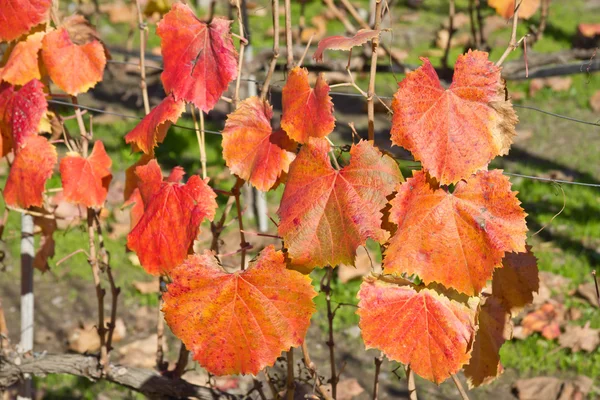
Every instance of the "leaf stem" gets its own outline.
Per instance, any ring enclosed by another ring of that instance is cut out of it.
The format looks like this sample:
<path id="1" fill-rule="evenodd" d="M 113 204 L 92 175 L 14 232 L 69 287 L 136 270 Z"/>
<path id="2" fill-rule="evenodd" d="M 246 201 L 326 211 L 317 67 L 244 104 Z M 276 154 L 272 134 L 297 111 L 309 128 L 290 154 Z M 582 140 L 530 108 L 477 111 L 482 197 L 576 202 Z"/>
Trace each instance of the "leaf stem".
<path id="1" fill-rule="evenodd" d="M 378 357 L 374 357 L 375 369 L 374 383 L 373 392 L 373 400 L 377 400 L 378 399 L 379 389 L 379 375 L 381 367 L 381 365 L 383 361 L 383 353 Z"/>
<path id="2" fill-rule="evenodd" d="M 414 373 L 410 367 L 410 365 L 409 364 L 406 368 L 406 373 L 408 389 L 409 397 L 410 400 L 418 400 L 416 385 L 415 384 Z"/>
<path id="3" fill-rule="evenodd" d="M 147 34 L 147 26 L 143 19 L 141 7 L 140 0 L 136 0 L 136 4 L 138 19 L 138 25 L 140 36 L 140 60 L 139 64 L 140 72 L 140 87 L 142 91 L 142 95 L 145 113 L 147 116 L 150 111 L 148 91 L 147 89 L 146 76 L 145 57 Z"/>
<path id="4" fill-rule="evenodd" d="M 451 374 L 451 376 L 463 400 L 469 400 L 468 394 L 467 393 L 462 385 L 462 384 L 456 375 L 457 374 Z"/>

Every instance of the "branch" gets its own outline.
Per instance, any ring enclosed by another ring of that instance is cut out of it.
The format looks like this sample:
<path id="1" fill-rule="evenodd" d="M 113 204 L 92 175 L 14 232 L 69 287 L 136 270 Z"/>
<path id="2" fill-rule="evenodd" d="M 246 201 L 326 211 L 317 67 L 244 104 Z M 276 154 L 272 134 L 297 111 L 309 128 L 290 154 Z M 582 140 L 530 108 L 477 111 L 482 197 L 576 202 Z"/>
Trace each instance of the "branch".
<path id="1" fill-rule="evenodd" d="M 504 61 L 512 51 L 514 51 L 518 46 L 516 38 L 517 33 L 518 19 L 519 11 L 522 1 L 522 0 L 516 6 L 514 11 L 512 29 L 511 36 L 508 47 L 498 61 L 497 60 L 496 66 L 501 66 Z"/>
<path id="2" fill-rule="evenodd" d="M 219 399 L 235 399 L 239 397 L 214 389 L 195 385 L 181 379 L 175 380 L 160 375 L 156 372 L 148 369 L 129 367 L 111 364 L 106 368 L 104 377 L 96 357 L 91 356 L 68 354 L 58 355 L 47 354 L 26 358 L 21 358 L 19 365 L 12 360 L 4 356 L 0 356 L 0 389 L 6 388 L 20 381 L 25 374 L 40 376 L 45 376 L 49 374 L 67 374 L 87 378 L 93 381 L 102 379 L 131 389 L 152 398 L 165 398 L 186 399 L 190 397 L 200 399 L 212 400 Z"/>
<path id="3" fill-rule="evenodd" d="M 368 129 L 368 137 L 369 141 L 374 141 L 375 137 L 374 116 L 374 107 L 375 83 L 377 68 L 377 64 L 379 41 L 379 35 L 372 39 L 372 51 L 371 62 L 370 77 L 367 95 Z M 375 23 L 373 29 L 378 30 L 380 26 L 381 18 L 382 0 L 376 0 L 375 5 Z"/>

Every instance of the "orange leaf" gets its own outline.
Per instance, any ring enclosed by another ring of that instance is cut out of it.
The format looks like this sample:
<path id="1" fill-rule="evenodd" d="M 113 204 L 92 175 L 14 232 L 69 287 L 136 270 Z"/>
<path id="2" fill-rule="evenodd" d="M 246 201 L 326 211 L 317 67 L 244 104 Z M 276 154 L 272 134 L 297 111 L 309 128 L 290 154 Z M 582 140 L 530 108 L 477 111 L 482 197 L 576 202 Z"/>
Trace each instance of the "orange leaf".
<path id="1" fill-rule="evenodd" d="M 507 19 L 512 18 L 514 14 L 515 4 L 515 0 L 489 0 L 488 3 L 489 6 L 495 8 L 496 12 L 503 17 Z M 540 5 L 540 0 L 521 0 L 516 4 L 521 3 L 519 10 L 518 15 L 520 19 L 528 19 L 534 15 L 538 9 Z"/>
<path id="2" fill-rule="evenodd" d="M 359 301 L 357 314 L 360 318 L 359 325 L 366 348 L 378 348 L 390 359 L 409 365 L 416 374 L 436 383 L 440 383 L 459 370 L 469 359 L 470 346 L 475 330 L 474 324 L 475 312 L 469 305 L 451 299 L 430 289 L 418 289 L 409 284 L 398 285 L 367 278 L 362 284 L 358 294 Z"/>
<path id="3" fill-rule="evenodd" d="M 496 298 L 503 304 L 506 309 L 512 312 L 518 311 L 533 301 L 533 293 L 539 291 L 539 280 L 537 260 L 531 251 L 531 247 L 527 246 L 527 253 L 507 253 L 502 262 L 502 267 L 494 270 L 492 282 L 492 294 Z"/>
<path id="4" fill-rule="evenodd" d="M 454 183 L 469 177 L 474 172 L 487 169 L 487 165 L 495 156 L 507 154 L 515 134 L 515 126 L 518 120 L 510 102 L 505 100 L 505 88 L 501 80 L 500 69 L 488 60 L 488 53 L 470 50 L 466 55 L 460 55 L 456 63 L 453 82 L 447 91 L 443 88 L 433 67 L 427 58 L 422 58 L 424 65 L 409 74 L 400 84 L 391 106 L 394 111 L 391 134 L 393 144 L 403 147 L 412 152 L 415 158 L 421 161 L 425 169 L 442 184 Z"/>
<path id="5" fill-rule="evenodd" d="M 136 167 L 136 173 L 139 179 L 139 188 L 144 207 L 144 212 L 138 223 L 132 230 L 128 236 L 127 246 L 137 254 L 141 264 L 148 273 L 155 275 L 169 272 L 184 260 L 198 233 L 200 224 L 206 217 L 211 221 L 214 216 L 217 206 L 215 199 L 216 195 L 211 188 L 207 185 L 208 179 L 204 181 L 196 175 L 191 176 L 186 184 L 177 183 L 184 176 L 181 167 L 176 167 L 168 179 L 163 182 L 161 169 L 154 158 L 147 165 Z"/>
<path id="6" fill-rule="evenodd" d="M 17 152 L 8 177 L 4 191 L 4 201 L 10 206 L 26 209 L 32 206 L 42 206 L 44 189 L 46 181 L 52 176 L 53 168 L 57 161 L 57 153 L 55 148 L 44 136 L 30 136 L 25 140 L 21 149 Z"/>
<path id="7" fill-rule="evenodd" d="M 324 74 L 319 74 L 314 89 L 311 89 L 308 80 L 308 71 L 304 68 L 296 67 L 289 73 L 287 81 L 282 91 L 282 103 L 283 111 L 281 125 L 290 138 L 300 143 L 306 143 L 309 137 L 323 137 L 332 132 L 335 126 L 335 119 L 333 115 L 333 104 L 329 95 L 330 88 L 324 78 Z"/>
<path id="8" fill-rule="evenodd" d="M 87 159 L 80 156 L 79 153 L 69 153 L 60 161 L 60 172 L 65 200 L 72 203 L 79 204 L 89 207 L 101 207 L 105 201 L 108 191 L 108 187 L 112 179 L 112 175 L 110 169 L 112 162 L 105 150 L 103 143 L 100 141 L 96 141 L 92 152 Z"/>
<path id="9" fill-rule="evenodd" d="M 478 327 L 469 364 L 464 368 L 464 372 L 468 380 L 469 387 L 475 387 L 492 382 L 496 378 L 503 372 L 503 368 L 500 362 L 500 349 L 506 340 L 510 340 L 512 336 L 512 323 L 510 315 L 496 298 L 493 296 L 487 298 L 478 315 Z"/>
<path id="10" fill-rule="evenodd" d="M 38 54 L 42 46 L 42 40 L 46 33 L 44 32 L 37 32 L 27 37 L 25 40 L 18 42 L 12 50 L 5 65 L 0 70 L 0 81 L 5 81 L 15 85 L 24 85 L 30 81 L 35 79 L 39 80 L 42 76 L 40 70 Z"/>
<path id="11" fill-rule="evenodd" d="M 125 141 L 132 144 L 133 151 L 141 151 L 147 154 L 153 154 L 156 146 L 164 140 L 171 123 L 176 123 L 179 118 L 185 109 L 185 103 L 182 101 L 175 101 L 172 95 L 169 95 L 158 105 L 130 132 L 125 137 Z"/>
<path id="12" fill-rule="evenodd" d="M 13 143 L 17 147 L 17 151 L 24 143 L 27 138 L 37 134 L 43 117 L 47 110 L 47 103 L 43 89 L 43 84 L 37 80 L 32 80 L 17 91 L 11 86 L 4 84 L 0 85 L 0 129 L 3 139 L 3 155 L 9 152 Z"/>
<path id="13" fill-rule="evenodd" d="M 74 43 L 66 28 L 62 27 L 52 32 L 47 33 L 42 42 L 42 59 L 51 79 L 60 89 L 73 96 L 86 92 L 97 84 L 102 79 L 106 62 L 106 58 L 103 45 L 98 40 L 92 40 L 81 45 Z"/>
<path id="14" fill-rule="evenodd" d="M 166 93 L 173 93 L 176 100 L 183 100 L 194 103 L 196 107 L 206 112 L 210 111 L 218 101 L 230 82 L 237 76 L 237 53 L 234 47 L 230 31 L 230 21 L 220 18 L 213 18 L 210 24 L 200 21 L 188 6 L 177 2 L 158 24 L 157 33 L 161 38 L 161 49 L 163 57 L 164 69 L 161 77 Z"/>
<path id="15" fill-rule="evenodd" d="M 43 22 L 47 19 L 52 0 L 2 0 L 0 3 L 0 41 L 11 41 L 28 32 L 33 27 Z"/>
<path id="16" fill-rule="evenodd" d="M 335 36 L 327 37 L 319 41 L 317 49 L 313 55 L 313 59 L 318 62 L 323 62 L 323 53 L 325 49 L 350 51 L 354 46 L 359 46 L 379 36 L 380 32 L 379 30 L 361 29 L 353 37 Z"/>
<path id="17" fill-rule="evenodd" d="M 278 130 L 273 132 L 271 128 L 272 108 L 268 101 L 263 101 L 256 97 L 252 97 L 241 102 L 236 110 L 228 115 L 222 135 L 223 156 L 227 165 L 234 174 L 247 181 L 261 191 L 267 191 L 271 189 L 282 173 L 287 173 L 290 163 L 294 160 L 297 144 L 288 138 L 285 132 Z"/>
<path id="18" fill-rule="evenodd" d="M 180 338 L 196 359 L 206 370 L 215 375 L 246 374 L 250 373 L 255 375 L 265 367 L 272 366 L 283 351 L 302 344 L 310 323 L 310 319 L 316 308 L 312 300 L 317 295 L 308 276 L 286 269 L 284 255 L 271 245 L 263 250 L 257 260 L 253 262 L 247 270 L 229 274 L 223 271 L 213 254 L 207 251 L 202 255 L 191 255 L 183 264 L 172 271 L 173 283 L 168 285 L 168 292 L 163 295 L 165 319 L 175 335 Z"/>
<path id="19" fill-rule="evenodd" d="M 354 265 L 354 261 L 357 247 L 364 244 L 368 237 L 383 243 L 387 238 L 387 233 L 381 227 L 382 209 L 387 202 L 386 196 L 392 192 L 401 179 L 401 174 L 395 161 L 375 148 L 371 142 L 361 141 L 350 149 L 351 162 L 339 171 L 332 167 L 328 157 L 329 145 L 325 139 L 310 138 L 291 165 L 290 170 L 278 213 L 281 219 L 278 232 L 283 238 L 292 262 L 307 267 L 333 265 L 342 263 Z"/>
<path id="20" fill-rule="evenodd" d="M 386 273 L 417 275 L 427 284 L 434 281 L 469 295 L 477 295 L 492 276 L 493 270 L 500 262 L 505 252 L 524 251 L 527 230 L 524 213 L 507 177 L 503 176 L 501 170 L 481 172 L 457 184 L 453 193 L 440 189 L 434 189 L 427 181 L 425 173 L 418 171 L 401 186 L 392 203 L 390 220 L 399 226 L 385 253 L 384 266 Z"/>
<path id="21" fill-rule="evenodd" d="M 135 172 L 136 168 L 140 166 L 148 164 L 154 157 L 146 154 L 143 154 L 137 162 L 126 169 L 125 174 L 124 202 L 127 202 L 134 192 L 138 187 L 139 180 Z"/>

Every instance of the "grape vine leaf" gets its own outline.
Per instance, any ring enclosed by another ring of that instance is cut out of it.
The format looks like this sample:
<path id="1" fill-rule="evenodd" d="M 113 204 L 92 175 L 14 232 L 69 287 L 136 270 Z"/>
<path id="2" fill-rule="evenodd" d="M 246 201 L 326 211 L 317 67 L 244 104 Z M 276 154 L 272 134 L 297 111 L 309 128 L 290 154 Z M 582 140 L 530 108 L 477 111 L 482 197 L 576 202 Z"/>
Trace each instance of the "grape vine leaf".
<path id="1" fill-rule="evenodd" d="M 88 41 L 79 44 L 74 41 L 66 27 L 62 27 L 46 34 L 42 42 L 42 59 L 51 79 L 60 89 L 73 96 L 86 92 L 102 80 L 106 61 L 106 56 L 104 47 L 100 41 L 88 37 Z"/>
<path id="2" fill-rule="evenodd" d="M 249 182 L 259 190 L 266 192 L 272 188 L 278 180 L 282 173 L 287 173 L 290 163 L 294 160 L 297 144 L 289 138 L 283 130 L 273 131 L 271 127 L 272 107 L 266 100 L 264 101 L 257 97 L 250 97 L 239 104 L 236 110 L 228 115 L 222 134 L 223 157 L 231 171 L 241 178 Z"/>
<path id="3" fill-rule="evenodd" d="M 139 179 L 138 185 L 144 208 L 144 212 L 138 223 L 128 235 L 127 246 L 137 254 L 141 264 L 148 273 L 155 275 L 168 272 L 184 260 L 198 233 L 200 224 L 205 218 L 213 219 L 217 206 L 216 195 L 211 188 L 207 185 L 208 179 L 203 180 L 196 175 L 191 176 L 186 184 L 178 183 L 185 174 L 180 167 L 176 167 L 167 180 L 163 182 L 161 169 L 154 158 L 147 165 L 136 167 L 136 173 Z"/>
<path id="4" fill-rule="evenodd" d="M 447 90 L 442 86 L 434 69 L 428 59 L 422 58 L 423 66 L 408 74 L 405 79 L 401 82 L 392 102 L 393 114 L 391 135 L 393 144 L 403 147 L 412 152 L 415 159 L 420 160 L 424 168 L 442 184 L 455 183 L 470 176 L 474 172 L 487 169 L 487 165 L 495 156 L 507 154 L 515 134 L 515 126 L 518 120 L 510 102 L 505 99 L 505 87 L 501 80 L 500 69 L 488 60 L 488 54 L 480 51 L 470 51 L 457 59 L 452 85 Z"/>
<path id="5" fill-rule="evenodd" d="M 290 138 L 300 143 L 306 143 L 309 137 L 323 137 L 332 132 L 335 126 L 335 118 L 333 114 L 333 104 L 329 95 L 330 89 L 322 73 L 318 75 L 314 90 L 310 86 L 308 80 L 308 71 L 304 68 L 296 67 L 289 73 L 287 81 L 282 91 L 282 113 L 281 126 Z"/>
<path id="6" fill-rule="evenodd" d="M 126 169 L 125 174 L 124 202 L 128 200 L 132 195 L 134 191 L 138 188 L 139 179 L 135 172 L 136 168 L 148 164 L 154 157 L 150 155 L 144 153 L 137 162 L 132 165 Z"/>
<path id="7" fill-rule="evenodd" d="M 381 30 L 361 29 L 352 37 L 336 36 L 332 36 L 321 39 L 318 44 L 317 49 L 313 55 L 313 59 L 318 62 L 323 62 L 323 52 L 328 49 L 333 50 L 339 50 L 350 51 L 354 46 L 359 46 L 379 36 Z"/>
<path id="8" fill-rule="evenodd" d="M 471 357 L 469 364 L 464 367 L 464 372 L 470 388 L 490 383 L 503 372 L 503 368 L 500 362 L 500 349 L 506 340 L 510 340 L 512 336 L 512 321 L 510 315 L 494 295 L 486 298 L 485 302 L 481 308 L 478 315 L 478 329 L 476 334 Z"/>
<path id="9" fill-rule="evenodd" d="M 163 57 L 164 69 L 161 77 L 166 93 L 173 93 L 176 100 L 184 100 L 192 103 L 205 112 L 210 111 L 218 101 L 230 82 L 237 76 L 237 53 L 234 47 L 230 31 L 230 21 L 220 18 L 213 18 L 210 24 L 200 21 L 188 6 L 177 2 L 158 24 L 157 33 L 161 38 L 161 49 Z"/>
<path id="10" fill-rule="evenodd" d="M 2 0 L 0 3 L 0 41 L 11 41 L 18 38 L 22 35 L 28 33 L 31 28 L 45 21 L 48 17 L 50 7 L 53 0 Z"/>
<path id="11" fill-rule="evenodd" d="M 498 14 L 507 19 L 512 18 L 514 14 L 514 11 L 516 3 L 515 0 L 489 0 L 488 3 L 489 6 L 495 9 Z M 518 15 L 520 19 L 528 19 L 534 15 L 538 9 L 540 5 L 540 0 L 521 0 L 516 4 L 520 4 Z"/>
<path id="12" fill-rule="evenodd" d="M 468 179 L 457 184 L 453 193 L 431 186 L 424 171 L 417 171 L 401 186 L 392 202 L 390 220 L 398 225 L 398 229 L 391 239 L 384 258 L 384 269 L 387 273 L 417 275 L 427 284 L 434 281 L 468 295 L 477 295 L 492 276 L 494 268 L 499 265 L 506 252 L 525 251 L 526 228 L 525 215 L 507 177 L 499 170 L 480 172 Z"/>
<path id="13" fill-rule="evenodd" d="M 112 161 L 106 152 L 102 141 L 96 141 L 92 151 L 87 159 L 82 157 L 79 153 L 73 152 L 68 153 L 60 162 L 60 171 L 63 189 L 63 193 L 66 201 L 77 204 L 81 204 L 87 207 L 101 207 L 106 199 L 109 185 L 112 179 L 112 175 L 110 169 Z"/>
<path id="14" fill-rule="evenodd" d="M 369 237 L 380 242 L 387 240 L 388 235 L 381 227 L 382 209 L 387 202 L 386 196 L 391 194 L 402 178 L 398 167 L 393 159 L 377 150 L 371 142 L 361 141 L 350 149 L 350 164 L 338 171 L 332 167 L 328 157 L 329 145 L 325 139 L 309 138 L 290 167 L 290 170 L 278 213 L 280 217 L 279 234 L 284 238 L 284 242 L 292 262 L 307 267 L 343 264 L 353 265 L 357 247 L 364 244 Z"/>
<path id="15" fill-rule="evenodd" d="M 43 37 L 45 36 L 46 32 L 37 32 L 30 35 L 24 40 L 17 43 L 9 54 L 4 66 L 0 68 L 0 81 L 4 81 L 14 85 L 24 85 L 34 79 L 39 80 L 43 77 L 40 69 L 38 53 L 41 51 Z"/>
<path id="16" fill-rule="evenodd" d="M 536 257 L 531 251 L 531 246 L 526 246 L 527 251 L 523 253 L 507 253 L 502 261 L 502 267 L 494 270 L 492 282 L 492 295 L 502 303 L 505 308 L 514 314 L 533 301 L 533 293 L 539 291 L 539 274 Z"/>
<path id="17" fill-rule="evenodd" d="M 188 257 L 181 266 L 174 269 L 171 274 L 173 280 L 164 296 L 163 311 L 167 322 L 176 336 L 181 339 L 197 361 L 209 372 L 216 375 L 245 374 L 256 374 L 265 367 L 273 365 L 282 352 L 302 344 L 310 323 L 310 319 L 316 308 L 312 300 L 317 295 L 308 276 L 286 269 L 284 254 L 270 245 L 263 250 L 257 260 L 253 261 L 247 270 L 226 274 L 211 252 Z"/>
<path id="18" fill-rule="evenodd" d="M 400 285 L 367 277 L 361 285 L 358 295 L 359 301 L 357 314 L 360 318 L 359 325 L 366 348 L 378 348 L 390 359 L 409 365 L 414 372 L 424 378 L 439 384 L 460 369 L 470 358 L 470 348 L 475 330 L 475 306 L 473 298 L 466 303 L 451 299 L 442 294 L 430 289 L 415 287 L 407 282 Z"/>
<path id="19" fill-rule="evenodd" d="M 48 106 L 43 89 L 43 84 L 37 80 L 32 80 L 18 90 L 12 86 L 5 84 L 0 84 L 0 131 L 3 139 L 2 148 L 2 156 L 6 155 L 11 149 L 13 145 L 16 146 L 18 152 L 25 142 L 27 138 L 37 134 L 42 124 Z"/>
<path id="20" fill-rule="evenodd" d="M 545 339 L 553 340 L 559 337 L 561 333 L 560 328 L 564 313 L 561 305 L 557 305 L 547 302 L 535 311 L 531 312 L 524 317 L 521 322 L 522 329 L 524 330 L 526 335 L 532 332 L 540 332 Z"/>
<path id="21" fill-rule="evenodd" d="M 34 135 L 30 136 L 25 139 L 21 148 L 16 154 L 15 158 L 10 170 L 4 191 L 4 199 L 7 205 L 26 209 L 32 206 L 42 206 L 44 189 L 46 181 L 52 176 L 53 168 L 57 161 L 57 153 L 55 147 L 43 136 Z"/>
<path id="22" fill-rule="evenodd" d="M 124 137 L 127 144 L 131 143 L 134 151 L 140 151 L 152 155 L 156 146 L 163 141 L 171 124 L 176 123 L 179 118 L 185 109 L 185 101 L 176 101 L 172 95 L 168 95 L 161 103 L 151 110 L 135 128 Z"/>

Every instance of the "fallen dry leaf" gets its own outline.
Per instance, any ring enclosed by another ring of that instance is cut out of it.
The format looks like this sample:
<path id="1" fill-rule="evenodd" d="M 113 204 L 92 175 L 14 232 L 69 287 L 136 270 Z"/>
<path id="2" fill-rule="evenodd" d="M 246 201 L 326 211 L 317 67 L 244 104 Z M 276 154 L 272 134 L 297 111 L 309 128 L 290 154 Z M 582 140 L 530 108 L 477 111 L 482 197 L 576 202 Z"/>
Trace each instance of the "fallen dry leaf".
<path id="1" fill-rule="evenodd" d="M 597 307 L 599 302 L 594 283 L 590 283 L 580 284 L 577 289 L 576 294 L 581 297 L 587 300 L 592 306 Z"/>
<path id="2" fill-rule="evenodd" d="M 526 315 L 521 322 L 521 327 L 525 330 L 524 333 L 540 332 L 544 338 L 551 340 L 560 337 L 560 323 L 562 323 L 564 312 L 559 304 L 546 303 L 538 309 Z"/>
<path id="3" fill-rule="evenodd" d="M 92 353 L 96 351 L 100 348 L 100 341 L 96 327 L 96 323 L 92 322 L 85 322 L 71 329 L 67 337 L 67 341 L 69 350 L 82 354 L 87 353 Z M 116 343 L 122 340 L 126 335 L 126 328 L 124 322 L 120 317 L 115 322 L 115 329 L 113 335 L 113 343 Z M 111 319 L 107 318 L 104 323 L 108 325 Z"/>
<path id="4" fill-rule="evenodd" d="M 559 336 L 559 343 L 562 347 L 571 349 L 573 352 L 577 352 L 581 350 L 588 352 L 594 351 L 600 344 L 600 330 L 589 328 L 589 321 L 584 327 L 567 325 L 565 332 Z"/>
<path id="5" fill-rule="evenodd" d="M 570 89 L 572 85 L 572 77 L 550 77 L 548 78 L 535 78 L 530 81 L 529 94 L 532 97 L 540 90 L 547 87 L 557 92 L 566 91 Z"/>
<path id="6" fill-rule="evenodd" d="M 156 358 L 157 334 L 153 334 L 146 338 L 132 342 L 119 348 L 118 352 L 121 357 L 120 361 L 123 365 L 135 367 L 150 368 L 154 367 L 156 363 Z M 166 341 L 163 341 L 163 351 L 168 352 Z"/>
<path id="7" fill-rule="evenodd" d="M 553 377 L 537 377 L 535 378 L 518 380 L 514 383 L 513 387 L 517 394 L 518 400 L 548 400 L 557 399 L 561 391 L 564 382 L 561 379 Z"/>

